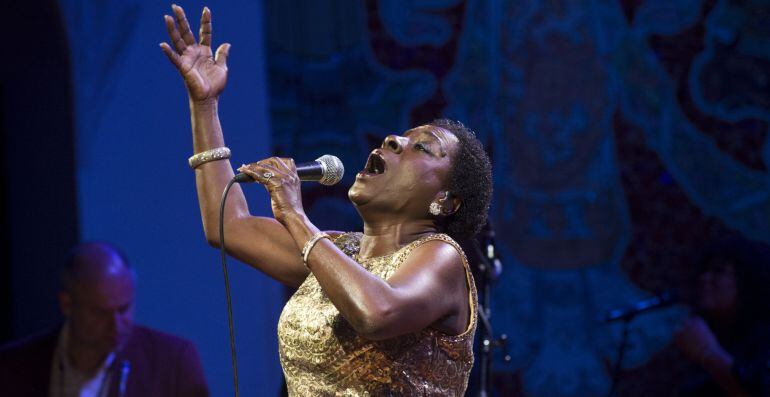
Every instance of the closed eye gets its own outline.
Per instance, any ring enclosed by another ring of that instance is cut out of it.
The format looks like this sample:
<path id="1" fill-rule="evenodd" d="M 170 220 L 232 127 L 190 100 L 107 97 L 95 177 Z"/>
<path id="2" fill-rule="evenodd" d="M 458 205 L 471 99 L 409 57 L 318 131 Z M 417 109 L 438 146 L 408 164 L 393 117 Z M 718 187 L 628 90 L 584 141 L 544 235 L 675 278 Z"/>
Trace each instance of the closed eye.
<path id="1" fill-rule="evenodd" d="M 415 143 L 414 148 L 419 151 L 423 151 L 429 154 L 433 154 L 432 153 L 425 144 L 421 143 L 417 142 L 419 143 Z"/>

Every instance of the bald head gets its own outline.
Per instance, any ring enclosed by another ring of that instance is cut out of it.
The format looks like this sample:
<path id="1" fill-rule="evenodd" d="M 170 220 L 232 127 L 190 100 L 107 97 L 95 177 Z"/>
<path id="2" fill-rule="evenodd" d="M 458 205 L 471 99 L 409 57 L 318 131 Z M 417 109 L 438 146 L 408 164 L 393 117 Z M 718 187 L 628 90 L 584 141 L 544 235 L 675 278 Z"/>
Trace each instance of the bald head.
<path id="1" fill-rule="evenodd" d="M 105 280 L 128 277 L 134 280 L 135 276 L 124 254 L 114 247 L 106 243 L 98 242 L 80 244 L 71 251 L 62 271 L 62 289 L 69 292 L 75 291 L 78 286 L 98 283 Z"/>
<path id="2" fill-rule="evenodd" d="M 105 243 L 87 243 L 75 247 L 66 261 L 62 274 L 62 289 L 59 294 L 60 308 L 68 321 L 72 342 L 81 348 L 95 351 L 102 355 L 120 348 L 126 343 L 133 327 L 135 284 L 135 276 L 125 257 L 117 248 Z"/>

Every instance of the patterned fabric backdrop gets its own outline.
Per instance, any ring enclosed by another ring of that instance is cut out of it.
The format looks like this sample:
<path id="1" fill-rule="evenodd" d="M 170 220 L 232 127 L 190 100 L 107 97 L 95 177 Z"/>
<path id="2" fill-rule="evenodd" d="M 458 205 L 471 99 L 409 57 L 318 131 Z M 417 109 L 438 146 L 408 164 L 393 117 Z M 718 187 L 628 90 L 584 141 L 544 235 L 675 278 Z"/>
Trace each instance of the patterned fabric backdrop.
<path id="1" fill-rule="evenodd" d="M 272 126 L 276 152 L 302 159 L 334 152 L 349 168 L 343 183 L 332 189 L 307 185 L 306 208 L 319 227 L 360 229 L 360 222 L 345 193 L 368 153 L 386 135 L 443 116 L 459 119 L 476 130 L 493 158 L 495 193 L 491 215 L 504 265 L 503 275 L 494 288 L 493 321 L 496 329 L 509 335 L 510 364 L 495 357 L 495 386 L 506 395 L 551 396 L 605 396 L 610 385 L 610 371 L 620 336 L 619 325 L 604 325 L 595 319 L 606 310 L 668 288 L 687 288 L 698 246 L 716 236 L 736 234 L 770 242 L 770 205 L 768 123 L 770 116 L 770 6 L 761 1 L 693 0 L 660 1 L 614 0 L 570 1 L 442 0 L 400 1 L 270 0 L 266 8 Z M 670 348 L 671 332 L 685 314 L 684 308 L 671 308 L 633 320 L 620 388 L 625 395 L 670 394 L 686 365 L 670 371 L 655 370 L 661 361 L 682 361 Z"/>

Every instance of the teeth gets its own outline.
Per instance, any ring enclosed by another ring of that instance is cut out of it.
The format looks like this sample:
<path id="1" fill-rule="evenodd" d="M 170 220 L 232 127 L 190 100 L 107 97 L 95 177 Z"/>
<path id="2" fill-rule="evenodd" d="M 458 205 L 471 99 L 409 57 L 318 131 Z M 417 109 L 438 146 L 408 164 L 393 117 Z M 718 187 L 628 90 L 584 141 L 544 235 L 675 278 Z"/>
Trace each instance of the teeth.
<path id="1" fill-rule="evenodd" d="M 383 172 L 384 171 L 383 166 L 382 160 L 379 156 L 375 155 L 373 157 L 373 168 L 375 173 L 379 174 Z"/>
<path id="2" fill-rule="evenodd" d="M 381 157 L 375 154 L 371 154 L 368 159 L 364 169 L 367 173 L 380 174 L 384 172 L 384 164 Z"/>

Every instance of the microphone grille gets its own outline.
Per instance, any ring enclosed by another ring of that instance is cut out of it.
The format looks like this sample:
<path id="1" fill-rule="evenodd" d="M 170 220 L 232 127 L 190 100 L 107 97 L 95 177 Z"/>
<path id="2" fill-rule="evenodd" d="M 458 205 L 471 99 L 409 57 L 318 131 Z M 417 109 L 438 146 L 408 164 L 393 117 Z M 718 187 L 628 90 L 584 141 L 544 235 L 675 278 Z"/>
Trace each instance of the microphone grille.
<path id="1" fill-rule="evenodd" d="M 342 178 L 344 174 L 344 166 L 338 157 L 326 154 L 315 160 L 320 163 L 323 169 L 323 175 L 319 182 L 324 185 L 330 186 L 339 182 Z"/>

